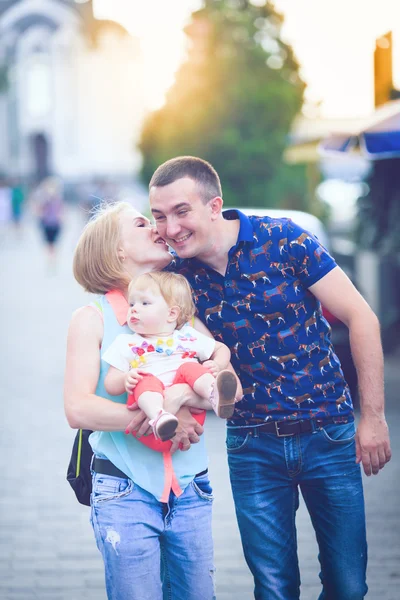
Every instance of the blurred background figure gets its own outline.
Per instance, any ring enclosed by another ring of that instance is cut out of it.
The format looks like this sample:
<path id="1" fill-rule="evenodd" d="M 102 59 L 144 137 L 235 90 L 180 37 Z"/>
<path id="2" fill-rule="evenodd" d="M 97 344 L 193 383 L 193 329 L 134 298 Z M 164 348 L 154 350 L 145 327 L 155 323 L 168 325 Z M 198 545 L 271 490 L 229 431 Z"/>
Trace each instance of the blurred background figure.
<path id="1" fill-rule="evenodd" d="M 39 222 L 48 254 L 49 268 L 54 269 L 56 262 L 56 245 L 62 228 L 64 213 L 64 207 L 62 186 L 62 182 L 55 177 L 48 177 L 38 186 L 33 195 L 34 211 L 39 218 Z"/>
<path id="2" fill-rule="evenodd" d="M 10 222 L 11 218 L 11 192 L 10 188 L 6 179 L 0 176 L 0 225 L 1 229 Z"/>
<path id="3" fill-rule="evenodd" d="M 21 221 L 23 213 L 23 207 L 25 199 L 25 192 L 21 182 L 18 178 L 14 178 L 16 179 L 11 180 L 10 186 L 11 204 L 11 208 L 12 220 L 16 231 L 20 234 L 21 228 Z"/>

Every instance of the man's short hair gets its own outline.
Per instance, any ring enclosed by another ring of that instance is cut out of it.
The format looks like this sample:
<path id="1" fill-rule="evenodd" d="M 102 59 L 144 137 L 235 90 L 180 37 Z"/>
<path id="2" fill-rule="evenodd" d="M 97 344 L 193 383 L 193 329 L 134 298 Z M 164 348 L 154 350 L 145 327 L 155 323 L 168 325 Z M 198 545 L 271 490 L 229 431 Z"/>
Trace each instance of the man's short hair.
<path id="1" fill-rule="evenodd" d="M 181 156 L 169 160 L 158 167 L 152 177 L 149 186 L 149 190 L 153 187 L 164 187 L 178 180 L 186 177 L 191 179 L 197 183 L 202 200 L 205 204 L 215 197 L 222 197 L 222 190 L 220 180 L 216 171 L 211 164 L 204 160 L 197 157 L 187 156 Z"/>

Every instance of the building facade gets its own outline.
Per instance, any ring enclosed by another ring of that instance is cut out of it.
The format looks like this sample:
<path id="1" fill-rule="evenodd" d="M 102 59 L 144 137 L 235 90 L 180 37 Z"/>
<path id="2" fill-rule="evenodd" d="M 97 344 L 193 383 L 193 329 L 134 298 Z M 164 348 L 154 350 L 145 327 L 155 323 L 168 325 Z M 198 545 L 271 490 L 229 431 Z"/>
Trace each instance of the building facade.
<path id="1" fill-rule="evenodd" d="M 0 88 L 0 174 L 11 177 L 17 176 L 34 183 L 49 174 L 55 174 L 70 182 L 87 181 L 96 177 L 111 178 L 123 181 L 133 176 L 140 166 L 140 154 L 135 150 L 145 109 L 143 86 L 143 66 L 138 42 L 120 25 L 114 22 L 97 20 L 93 15 L 92 2 L 83 0 L 0 0 L 0 68 L 3 84 Z"/>

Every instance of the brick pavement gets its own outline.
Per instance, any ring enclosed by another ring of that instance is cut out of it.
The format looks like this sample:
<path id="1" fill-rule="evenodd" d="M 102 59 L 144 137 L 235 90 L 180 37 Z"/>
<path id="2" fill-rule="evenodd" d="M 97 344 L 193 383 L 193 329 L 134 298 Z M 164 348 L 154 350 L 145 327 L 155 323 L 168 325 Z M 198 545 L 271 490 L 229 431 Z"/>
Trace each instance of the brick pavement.
<path id="1" fill-rule="evenodd" d="M 71 311 L 88 301 L 70 275 L 72 253 L 81 224 L 76 214 L 72 212 L 61 245 L 60 264 L 53 274 L 47 269 L 38 233 L 28 219 L 23 236 L 19 239 L 10 231 L 0 230 L 0 264 L 3 293 L 0 297 L 2 398 L 1 405 L 0 468 L 4 480 L 0 499 L 0 600 L 105 600 L 102 565 L 89 524 L 89 510 L 77 503 L 65 480 L 65 471 L 74 434 L 68 427 L 63 414 L 62 390 L 66 332 Z M 370 560 L 368 574 L 371 600 L 398 600 L 400 580 L 400 522 L 398 517 L 400 418 L 397 396 L 400 379 L 400 354 L 388 357 L 386 367 L 387 413 L 392 435 L 394 459 L 378 476 L 365 481 Z M 207 433 L 211 473 L 216 499 L 214 505 L 214 531 L 218 600 L 252 600 L 252 580 L 243 559 L 230 491 L 224 445 L 224 424 L 212 415 L 208 418 Z M 299 552 L 302 575 L 302 600 L 315 600 L 319 595 L 317 552 L 312 529 L 306 512 L 301 505 L 298 515 Z"/>

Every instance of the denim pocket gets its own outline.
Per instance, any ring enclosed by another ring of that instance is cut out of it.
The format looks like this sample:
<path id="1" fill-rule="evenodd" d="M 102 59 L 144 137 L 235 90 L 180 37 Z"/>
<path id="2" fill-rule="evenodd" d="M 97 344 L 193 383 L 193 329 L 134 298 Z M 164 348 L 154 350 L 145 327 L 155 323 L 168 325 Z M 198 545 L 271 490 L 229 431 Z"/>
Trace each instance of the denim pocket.
<path id="1" fill-rule="evenodd" d="M 246 434 L 242 434 L 232 433 L 228 431 L 226 439 L 226 444 L 227 452 L 232 453 L 239 452 L 246 447 L 251 437 L 250 432 Z"/>
<path id="2" fill-rule="evenodd" d="M 330 442 L 334 444 L 345 444 L 351 442 L 355 439 L 355 430 L 354 421 L 349 423 L 339 424 L 329 424 L 324 426 L 321 430 L 325 438 Z"/>
<path id="3" fill-rule="evenodd" d="M 205 499 L 210 501 L 214 499 L 212 488 L 209 479 L 208 475 L 202 475 L 204 476 L 197 477 L 193 480 L 192 484 L 194 489 L 198 496 Z"/>
<path id="4" fill-rule="evenodd" d="M 126 479 L 95 473 L 93 477 L 92 494 L 92 499 L 93 503 L 107 502 L 108 501 L 115 500 L 128 495 L 132 491 L 134 484 L 130 479 Z"/>

